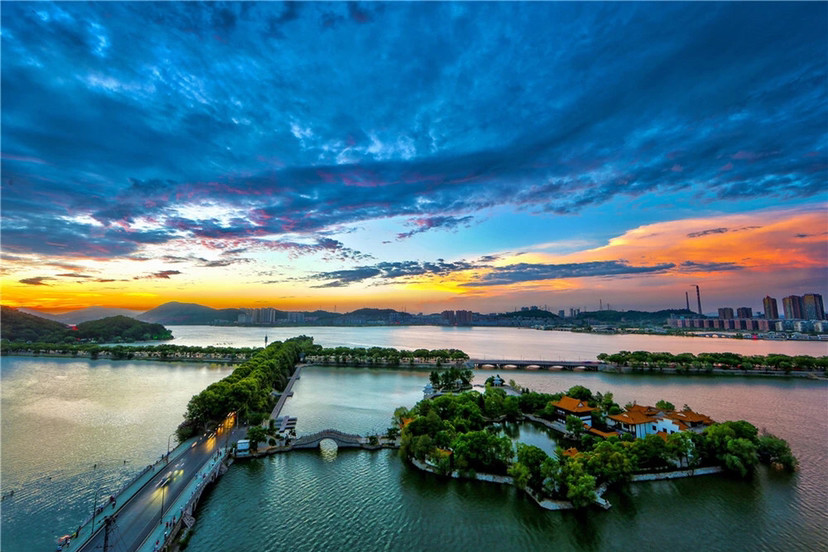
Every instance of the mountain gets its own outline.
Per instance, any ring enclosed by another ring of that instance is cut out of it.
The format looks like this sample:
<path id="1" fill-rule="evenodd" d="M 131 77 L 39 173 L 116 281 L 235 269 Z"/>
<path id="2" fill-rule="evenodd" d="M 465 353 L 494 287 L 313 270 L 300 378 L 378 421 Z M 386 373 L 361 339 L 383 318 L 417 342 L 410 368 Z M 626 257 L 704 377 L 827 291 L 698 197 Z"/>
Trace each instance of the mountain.
<path id="1" fill-rule="evenodd" d="M 11 341 L 25 341 L 49 343 L 71 343 L 80 339 L 102 341 L 142 341 L 171 339 L 173 334 L 162 325 L 146 323 L 124 316 L 116 316 L 80 323 L 75 330 L 64 324 L 22 312 L 16 309 L 3 306 L 0 328 L 0 338 Z"/>
<path id="2" fill-rule="evenodd" d="M 144 341 L 172 339 L 172 333 L 161 324 L 141 322 L 133 318 L 120 315 L 81 323 L 77 325 L 77 337 L 81 339 L 95 339 L 99 341 L 115 341 L 119 340 L 132 341 Z"/>
<path id="3" fill-rule="evenodd" d="M 141 321 L 159 323 L 167 325 L 205 325 L 217 322 L 236 322 L 241 309 L 216 309 L 192 303 L 168 302 L 146 312 L 136 318 Z"/>
<path id="4" fill-rule="evenodd" d="M 12 341 L 38 341 L 58 343 L 63 341 L 69 337 L 69 328 L 64 324 L 37 316 L 25 313 L 10 307 L 3 306 L 0 312 L 0 338 Z"/>
<path id="5" fill-rule="evenodd" d="M 136 317 L 144 311 L 116 308 L 94 306 L 58 314 L 53 314 L 40 312 L 32 309 L 19 309 L 20 311 L 50 320 L 52 320 L 66 324 L 78 324 L 84 322 L 101 319 L 114 316 L 124 316 L 132 318 L 138 318 Z"/>
<path id="6" fill-rule="evenodd" d="M 586 320 L 593 323 L 607 323 L 614 324 L 621 323 L 644 324 L 654 324 L 659 325 L 664 324 L 671 314 L 682 316 L 692 316 L 695 314 L 685 309 L 667 309 L 653 312 L 629 310 L 623 311 L 606 310 L 590 312 L 583 312 L 578 315 L 577 319 L 582 320 Z"/>
<path id="7" fill-rule="evenodd" d="M 380 319 L 386 319 L 392 317 L 409 317 L 413 315 L 391 309 L 366 308 L 362 308 L 348 313 L 347 316 Z"/>

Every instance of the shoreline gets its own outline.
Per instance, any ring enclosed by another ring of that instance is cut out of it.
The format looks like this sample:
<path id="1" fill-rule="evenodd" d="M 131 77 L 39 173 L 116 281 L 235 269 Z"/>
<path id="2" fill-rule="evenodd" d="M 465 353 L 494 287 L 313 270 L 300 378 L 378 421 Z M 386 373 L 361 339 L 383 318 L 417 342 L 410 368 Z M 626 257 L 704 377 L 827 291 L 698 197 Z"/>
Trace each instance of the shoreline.
<path id="1" fill-rule="evenodd" d="M 679 370 L 675 368 L 653 369 L 634 368 L 627 366 L 604 365 L 589 369 L 558 370 L 538 369 L 531 369 L 518 367 L 514 368 L 476 368 L 474 372 L 497 372 L 501 374 L 506 374 L 514 372 L 542 372 L 553 373 L 566 372 L 589 373 L 602 373 L 620 375 L 644 375 L 667 376 L 695 376 L 714 377 L 721 376 L 738 377 L 742 376 L 749 377 L 796 378 L 820 381 L 828 381 L 828 376 L 822 371 L 791 371 L 787 373 L 783 371 L 761 370 L 724 369 L 716 368 L 710 370 L 698 369 Z"/>
<path id="2" fill-rule="evenodd" d="M 110 355 L 100 354 L 95 358 L 88 354 L 54 353 L 42 353 L 24 352 L 16 351 L 12 353 L 4 351 L 0 355 L 1 357 L 15 357 L 36 358 L 40 357 L 49 358 L 64 358 L 93 361 L 98 360 L 102 360 L 119 362 L 124 361 L 146 361 L 169 362 L 200 363 L 229 364 L 240 364 L 249 359 L 213 358 L 169 358 L 138 356 L 133 356 L 133 358 L 114 358 Z"/>
<path id="3" fill-rule="evenodd" d="M 476 368 L 474 372 L 496 372 L 506 374 L 514 372 L 543 372 L 551 374 L 561 372 L 594 373 L 602 373 L 618 375 L 646 375 L 663 376 L 746 377 L 791 378 L 805 379 L 813 381 L 828 381 L 828 377 L 823 371 L 791 371 L 787 374 L 783 371 L 761 370 L 724 369 L 716 368 L 710 370 L 700 369 L 680 370 L 676 368 L 652 369 L 635 368 L 628 366 L 619 366 L 607 364 L 590 369 L 556 370 L 517 368 Z M 88 354 L 29 352 L 16 351 L 12 352 L 2 351 L 0 355 L 4 357 L 42 358 L 65 358 L 87 360 L 179 362 L 188 363 L 240 364 L 248 360 L 227 357 L 215 358 L 148 357 L 135 355 L 131 358 L 113 358 L 105 353 L 98 354 L 97 359 Z M 328 367 L 394 369 L 404 370 L 419 369 L 440 369 L 461 366 L 465 363 L 444 363 L 439 366 L 435 363 L 401 363 L 395 366 L 382 362 L 342 362 L 309 361 L 305 365 Z"/>
<path id="4" fill-rule="evenodd" d="M 720 465 L 695 468 L 637 474 L 633 474 L 629 482 L 634 483 L 665 480 L 721 474 L 724 470 Z M 460 479 L 474 480 L 503 485 L 514 485 L 513 477 L 486 473 L 475 473 L 471 476 L 460 474 L 457 469 L 448 474 L 441 474 L 431 466 L 414 458 L 410 458 L 411 465 L 420 470 L 439 476 Z M 575 510 L 576 508 L 570 501 L 539 497 L 529 487 L 522 489 L 540 508 L 552 511 Z M 596 491 L 596 500 L 594 504 L 605 510 L 611 509 L 612 504 L 603 497 L 608 489 L 607 484 L 602 484 Z"/>

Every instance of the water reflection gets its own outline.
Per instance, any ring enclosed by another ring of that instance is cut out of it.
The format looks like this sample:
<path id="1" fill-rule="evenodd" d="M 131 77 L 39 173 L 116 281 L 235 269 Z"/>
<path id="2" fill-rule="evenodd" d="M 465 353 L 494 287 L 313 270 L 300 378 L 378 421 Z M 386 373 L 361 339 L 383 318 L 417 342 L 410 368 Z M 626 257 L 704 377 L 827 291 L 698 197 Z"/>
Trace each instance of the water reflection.
<path id="1" fill-rule="evenodd" d="M 527 421 L 522 423 L 506 422 L 498 425 L 500 434 L 510 438 L 515 443 L 521 443 L 538 447 L 551 457 L 555 457 L 555 450 L 557 446 L 566 444 L 566 442 L 554 431 L 540 424 Z"/>
<path id="2" fill-rule="evenodd" d="M 336 459 L 338 452 L 338 447 L 335 441 L 331 439 L 322 439 L 319 443 L 319 447 L 321 458 L 327 462 L 332 462 Z"/>

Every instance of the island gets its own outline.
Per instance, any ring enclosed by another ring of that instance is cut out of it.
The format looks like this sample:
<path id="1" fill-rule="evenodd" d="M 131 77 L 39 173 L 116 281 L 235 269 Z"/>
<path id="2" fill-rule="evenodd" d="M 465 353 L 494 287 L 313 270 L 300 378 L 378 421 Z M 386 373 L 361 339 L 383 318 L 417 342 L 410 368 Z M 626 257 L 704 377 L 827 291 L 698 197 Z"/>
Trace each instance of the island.
<path id="1" fill-rule="evenodd" d="M 477 479 L 494 483 L 511 484 L 523 490 L 541 507 L 555 510 L 587 507 L 596 504 L 608 508 L 610 504 L 601 497 L 607 489 L 634 482 L 723 472 L 738 477 L 748 477 L 760 461 L 782 470 L 795 471 L 797 462 L 786 441 L 770 434 L 761 434 L 756 427 L 744 420 L 717 423 L 686 405 L 679 409 L 669 402 L 660 401 L 654 406 L 627 404 L 623 409 L 613 401 L 612 393 L 595 393 L 582 386 L 574 386 L 564 393 L 546 394 L 506 385 L 495 375 L 487 383 L 483 394 L 474 390 L 457 392 L 435 387 L 434 382 L 442 383 L 442 378 L 432 378 L 426 389 L 427 396 L 412 408 L 400 407 L 394 413 L 393 424 L 400 429 L 400 455 L 414 467 L 445 477 Z M 557 431 L 568 447 L 559 446 L 553 457 L 535 446 L 518 443 L 515 448 L 508 436 L 500 435 L 498 425 L 505 421 L 540 423 Z"/>

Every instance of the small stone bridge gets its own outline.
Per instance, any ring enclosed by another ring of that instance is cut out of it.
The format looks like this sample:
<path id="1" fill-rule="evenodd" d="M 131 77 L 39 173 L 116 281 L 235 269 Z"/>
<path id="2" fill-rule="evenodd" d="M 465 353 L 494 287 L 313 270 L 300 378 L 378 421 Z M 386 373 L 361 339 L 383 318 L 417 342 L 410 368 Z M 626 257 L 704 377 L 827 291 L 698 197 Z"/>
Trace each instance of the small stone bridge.
<path id="1" fill-rule="evenodd" d="M 302 436 L 295 440 L 291 445 L 293 449 L 302 448 L 316 448 L 323 439 L 330 439 L 334 441 L 339 448 L 356 447 L 361 447 L 367 443 L 367 439 L 358 435 L 344 433 L 334 429 L 325 429 L 325 430 L 309 435 Z"/>

